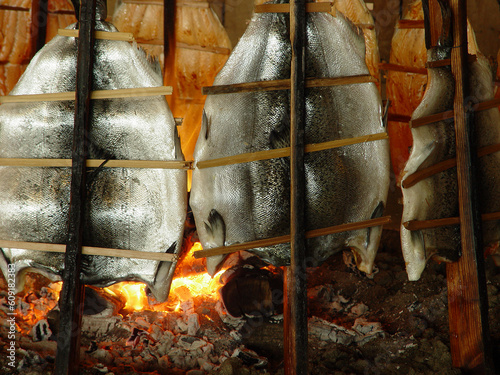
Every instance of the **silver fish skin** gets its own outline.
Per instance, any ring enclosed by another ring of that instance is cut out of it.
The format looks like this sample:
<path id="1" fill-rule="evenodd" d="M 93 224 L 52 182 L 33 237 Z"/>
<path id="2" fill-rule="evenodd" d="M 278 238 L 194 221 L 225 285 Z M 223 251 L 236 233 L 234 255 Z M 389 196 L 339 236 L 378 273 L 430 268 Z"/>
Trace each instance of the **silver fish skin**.
<path id="1" fill-rule="evenodd" d="M 100 247 L 177 254 L 180 250 L 187 207 L 186 172 L 181 170 L 116 168 L 98 168 L 87 171 L 87 194 L 84 245 Z M 183 160 L 173 117 L 164 96 L 94 100 L 88 137 L 90 159 L 152 160 Z M 70 190 L 70 168 L 0 167 L 0 238 L 4 240 L 57 243 L 66 243 Z M 10 103 L 0 105 L 0 158 L 71 158 L 74 118 L 74 101 Z M 159 65 L 148 60 L 144 52 L 127 42 L 96 39 L 93 90 L 103 90 L 162 86 L 163 82 Z M 53 93 L 75 90 L 77 41 L 73 37 L 56 36 L 32 60 L 11 95 Z M 82 283 L 103 287 L 121 281 L 138 281 L 146 283 L 157 300 L 163 301 L 167 298 L 176 262 L 163 262 L 148 260 L 83 255 Z M 41 273 L 53 280 L 59 280 L 64 267 L 64 255 L 4 247 L 0 253 L 0 266 L 5 275 L 9 264 L 15 264 L 18 290 L 23 288 L 23 275 L 28 271 Z M 96 21 L 96 30 L 115 32 L 116 27 L 103 21 Z"/>
<path id="2" fill-rule="evenodd" d="M 412 129 L 413 144 L 409 159 L 405 167 L 402 181 L 403 203 L 402 223 L 413 220 L 428 220 L 459 216 L 458 201 L 458 188 L 456 168 L 452 168 L 429 177 L 408 188 L 404 188 L 404 182 L 407 177 L 419 170 L 456 156 L 455 145 L 455 136 L 453 119 L 451 119 Z M 456 225 L 422 230 L 410 231 L 401 225 L 401 243 L 409 280 L 414 281 L 418 280 L 425 268 L 427 260 L 433 256 L 445 261 L 456 261 L 461 253 L 460 227 Z M 422 101 L 412 115 L 414 119 L 450 110 L 453 106 L 455 83 L 450 67 L 428 69 L 428 85 Z M 500 210 L 500 152 L 480 157 L 478 169 L 480 205 L 482 213 L 496 212 Z M 477 61 L 470 64 L 469 84 L 471 89 L 471 97 L 478 102 L 493 99 L 493 77 L 487 59 L 479 54 Z M 478 147 L 500 143 L 500 114 L 497 107 L 489 110 L 475 113 L 473 122 L 476 133 Z M 492 245 L 500 241 L 500 227 L 498 221 L 482 223 L 484 245 Z M 437 47 L 428 51 L 428 61 L 440 60 L 449 57 L 450 50 L 441 47 Z"/>
<path id="3" fill-rule="evenodd" d="M 285 235 L 290 232 L 290 192 L 289 157 L 204 169 L 194 169 L 190 201 L 202 246 L 208 248 Z M 382 215 L 389 187 L 389 155 L 388 142 L 383 140 L 312 153 L 305 155 L 306 189 L 306 221 L 308 230 L 364 220 Z M 215 95 L 207 97 L 201 131 L 194 154 L 195 162 L 257 151 L 274 149 L 289 146 L 290 99 L 288 90 Z M 335 87 L 309 88 L 306 93 L 306 126 L 305 137 L 308 144 L 384 132 L 381 116 L 381 103 L 379 94 L 373 82 Z M 216 78 L 214 84 L 219 85 L 258 81 L 285 79 L 290 77 L 291 50 L 287 14 L 255 14 L 246 31 L 234 49 L 227 62 Z M 335 18 L 328 14 L 308 14 L 307 27 L 307 76 L 319 78 L 369 74 L 364 59 L 364 40 L 354 26 L 340 14 Z M 358 267 L 364 272 L 371 273 L 381 233 L 381 227 L 329 235 L 307 240 L 308 255 L 304 262 L 310 266 L 318 265 L 331 255 L 347 246 L 352 248 L 356 255 Z M 290 264 L 290 248 L 289 243 L 251 250 L 267 262 L 280 266 Z M 215 256 L 207 258 L 207 268 L 210 275 L 215 273 L 224 256 Z"/>

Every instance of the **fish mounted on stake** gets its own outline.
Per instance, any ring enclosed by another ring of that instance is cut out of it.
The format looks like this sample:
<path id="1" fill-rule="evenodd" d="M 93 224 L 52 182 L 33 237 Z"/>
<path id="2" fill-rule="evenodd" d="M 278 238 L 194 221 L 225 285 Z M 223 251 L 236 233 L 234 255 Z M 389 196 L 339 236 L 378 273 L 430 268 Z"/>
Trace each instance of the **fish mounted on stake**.
<path id="1" fill-rule="evenodd" d="M 119 167 L 109 168 L 105 164 L 87 170 L 87 200 L 85 204 L 84 246 L 118 249 L 118 257 L 83 255 L 82 282 L 89 285 L 106 286 L 119 281 L 141 281 L 146 283 L 157 300 L 164 301 L 167 297 L 176 262 L 120 257 L 120 250 L 176 254 L 180 251 L 187 206 L 186 171 L 180 169 Z M 163 93 L 150 97 L 128 97 L 93 100 L 88 140 L 89 158 L 109 161 L 122 160 L 169 161 L 183 160 L 174 120 Z M 57 244 L 66 243 L 67 231 L 71 168 L 50 166 L 42 167 L 0 166 L 0 240 Z M 0 107 L 0 158 L 71 159 L 75 107 L 74 100 L 3 103 Z M 164 85 L 159 64 L 147 59 L 145 53 L 126 41 L 96 39 L 94 47 L 94 67 L 93 90 L 109 90 L 155 88 Z M 75 91 L 77 44 L 76 38 L 58 35 L 37 53 L 9 97 L 13 99 L 15 95 L 48 94 Z M 40 272 L 53 280 L 60 278 L 64 264 L 64 255 L 60 254 L 17 248 L 13 245 L 0 249 L 0 267 L 5 274 L 10 263 L 16 265 L 18 289 L 22 288 L 23 275 L 28 271 Z M 96 30 L 113 33 L 117 31 L 113 25 L 105 21 L 105 9 L 102 1 L 96 17 Z M 77 28 L 75 23 L 67 29 Z"/>
<path id="2" fill-rule="evenodd" d="M 402 248 L 409 280 L 418 280 L 425 267 L 427 260 L 433 256 L 446 261 L 454 261 L 458 259 L 461 250 L 460 229 L 458 224 L 427 228 L 418 228 L 421 221 L 459 217 L 457 174 L 455 166 L 436 173 L 424 179 L 411 181 L 416 173 L 456 157 L 456 140 L 452 118 L 424 125 L 412 127 L 413 144 L 410 155 L 402 174 L 403 210 L 401 233 Z M 422 101 L 412 115 L 412 121 L 431 115 L 442 113 L 453 109 L 455 88 L 455 81 L 449 65 L 429 67 L 427 88 Z M 479 190 L 481 213 L 486 214 L 500 211 L 500 174 L 497 169 L 500 164 L 500 152 L 494 152 L 479 158 Z M 476 103 L 493 99 L 492 72 L 487 59 L 477 51 L 477 60 L 469 64 L 471 96 Z M 473 113 L 473 120 L 478 148 L 500 144 L 500 114 L 497 107 L 483 111 Z M 443 22 L 443 30 L 436 46 L 431 46 L 428 52 L 429 63 L 450 59 L 452 44 L 450 12 L 448 5 L 440 0 Z M 497 247 L 500 239 L 500 223 L 497 219 L 483 223 L 483 238 L 486 246 Z"/>
<path id="3" fill-rule="evenodd" d="M 283 148 L 289 146 L 290 108 L 290 92 L 281 90 L 209 95 L 205 105 L 202 127 L 194 154 L 196 166 L 194 171 L 190 202 L 196 222 L 199 236 L 204 249 L 286 235 L 290 230 L 290 188 L 289 161 L 286 157 L 206 168 L 202 167 L 204 161 L 246 153 Z M 309 230 L 375 218 L 382 215 L 389 186 L 389 149 L 387 139 L 308 153 L 305 157 L 307 199 L 306 204 L 306 220 Z M 309 144 L 383 133 L 380 96 L 375 84 L 366 82 L 340 86 L 307 88 L 305 140 Z M 223 68 L 215 79 L 215 85 L 226 85 L 290 79 L 291 48 L 289 30 L 289 15 L 282 13 L 256 13 Z M 335 17 L 327 13 L 307 13 L 307 77 L 324 78 L 369 75 L 365 60 L 365 46 L 363 38 L 358 29 L 340 13 Z M 344 247 L 351 247 L 356 255 L 358 268 L 371 274 L 381 232 L 380 226 L 308 239 L 308 264 L 317 265 Z M 250 250 L 269 263 L 281 266 L 290 263 L 290 247 L 288 243 Z M 222 255 L 207 258 L 207 267 L 212 275 L 224 258 Z"/>

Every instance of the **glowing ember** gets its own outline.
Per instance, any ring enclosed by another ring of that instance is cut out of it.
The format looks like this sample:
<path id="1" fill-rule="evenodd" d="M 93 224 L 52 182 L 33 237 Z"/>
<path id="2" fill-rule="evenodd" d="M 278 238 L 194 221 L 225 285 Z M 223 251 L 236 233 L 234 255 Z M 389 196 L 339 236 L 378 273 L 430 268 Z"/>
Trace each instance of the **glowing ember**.
<path id="1" fill-rule="evenodd" d="M 178 275 L 177 271 L 172 281 L 168 302 L 150 307 L 145 291 L 146 285 L 141 283 L 127 282 L 118 283 L 103 289 L 107 292 L 125 301 L 124 311 L 152 310 L 159 311 L 179 311 L 182 302 L 198 297 L 218 299 L 218 291 L 221 286 L 219 282 L 219 276 L 225 271 L 221 271 L 212 278 L 205 272 L 184 276 Z M 201 267 L 201 260 L 193 258 L 193 252 L 202 249 L 200 242 L 195 242 L 191 247 L 190 251 L 182 261 L 183 268 L 189 266 L 195 269 Z"/>

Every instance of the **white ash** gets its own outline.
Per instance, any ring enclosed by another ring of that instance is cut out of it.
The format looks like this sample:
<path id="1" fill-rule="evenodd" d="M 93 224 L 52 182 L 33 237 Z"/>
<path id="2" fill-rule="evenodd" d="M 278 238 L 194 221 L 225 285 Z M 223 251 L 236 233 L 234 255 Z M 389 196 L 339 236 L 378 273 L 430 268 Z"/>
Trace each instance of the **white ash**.
<path id="1" fill-rule="evenodd" d="M 385 337 L 386 333 L 383 331 L 381 323 L 377 322 L 369 322 L 363 318 L 356 319 L 351 330 L 317 317 L 313 317 L 309 321 L 308 327 L 310 335 L 314 335 L 323 341 L 337 343 L 347 346 L 353 343 L 360 346 L 378 337 Z"/>
<path id="2" fill-rule="evenodd" d="M 32 337 L 34 342 L 35 341 L 43 341 L 47 340 L 52 336 L 52 332 L 46 319 L 40 319 L 34 326 L 31 332 Z"/>

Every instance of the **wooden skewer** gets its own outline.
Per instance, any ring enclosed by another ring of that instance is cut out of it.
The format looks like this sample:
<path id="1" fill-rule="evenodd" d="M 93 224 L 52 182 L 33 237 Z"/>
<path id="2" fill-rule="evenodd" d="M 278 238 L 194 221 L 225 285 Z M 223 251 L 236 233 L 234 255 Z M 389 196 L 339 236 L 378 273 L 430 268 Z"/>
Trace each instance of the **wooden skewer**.
<path id="1" fill-rule="evenodd" d="M 435 164 L 435 165 L 428 167 L 418 171 L 403 179 L 402 184 L 403 188 L 409 188 L 413 186 L 424 179 L 443 171 L 456 166 L 456 159 L 452 158 Z M 478 150 L 478 157 L 484 156 L 500 151 L 500 144 L 496 144 L 483 147 Z"/>
<path id="2" fill-rule="evenodd" d="M 132 33 L 118 32 L 113 32 L 95 31 L 95 39 L 111 40 L 118 41 L 127 41 L 129 42 L 134 41 L 134 37 Z M 79 30 L 69 29 L 58 29 L 58 35 L 63 36 L 69 37 L 73 37 L 77 38 L 79 34 Z"/>
<path id="3" fill-rule="evenodd" d="M 398 28 L 401 29 L 424 29 L 424 20 L 409 20 L 403 19 L 398 21 Z"/>
<path id="4" fill-rule="evenodd" d="M 176 1 L 176 6 L 181 6 L 201 8 L 209 8 L 211 3 L 205 2 L 183 1 L 178 1 L 177 3 Z M 164 6 L 164 2 L 162 1 L 146 0 L 123 0 L 123 3 L 127 4 L 146 5 L 151 5 Z"/>
<path id="5" fill-rule="evenodd" d="M 411 116 L 399 114 L 391 113 L 389 111 L 388 116 L 388 121 L 398 122 L 402 122 L 409 123 L 411 119 Z"/>
<path id="6" fill-rule="evenodd" d="M 255 161 L 271 159 L 290 156 L 290 147 L 247 153 L 231 156 L 198 162 L 195 166 L 199 169 L 202 169 L 221 166 L 244 163 Z M 315 144 L 310 144 L 305 146 L 305 151 L 306 153 L 319 151 L 341 147 L 355 144 L 380 140 L 388 139 L 387 133 L 378 133 L 380 134 L 375 134 L 340 140 L 331 141 Z"/>
<path id="7" fill-rule="evenodd" d="M 427 69 L 425 68 L 412 67 L 395 64 L 389 63 L 379 63 L 379 69 L 384 70 L 396 71 L 410 73 L 427 75 Z"/>
<path id="8" fill-rule="evenodd" d="M 125 89 L 105 90 L 97 90 L 92 92 L 91 99 L 105 99 L 128 98 L 163 95 L 172 95 L 172 86 L 161 86 L 159 87 L 150 87 Z M 20 95 L 9 95 L 0 97 L 0 103 L 38 102 L 47 101 L 56 101 L 75 100 L 75 91 L 71 92 L 55 93 Z"/>
<path id="9" fill-rule="evenodd" d="M 437 219 L 429 220 L 420 220 L 422 221 L 414 220 L 408 221 L 403 223 L 403 225 L 406 229 L 411 231 L 427 229 L 435 228 L 444 226 L 457 225 L 461 223 L 459 217 L 452 217 L 450 218 Z M 500 220 L 500 212 L 481 214 L 481 220 L 485 222 L 488 221 Z"/>
<path id="10" fill-rule="evenodd" d="M 254 13 L 290 13 L 290 4 L 261 4 L 255 6 Z M 334 2 L 325 2 L 321 3 L 306 3 L 306 12 L 331 12 L 335 13 Z"/>
<path id="11" fill-rule="evenodd" d="M 202 88 L 202 94 L 207 95 L 250 92 L 277 90 L 283 90 L 290 89 L 290 79 L 284 79 L 282 80 L 261 81 L 241 83 L 228 85 L 207 86 Z M 306 88 L 317 87 L 326 87 L 331 86 L 352 84 L 373 82 L 377 82 L 377 79 L 369 75 L 360 75 L 356 76 L 327 78 L 306 78 Z M 287 4 L 268 4 L 271 5 L 289 5 Z M 319 3 L 310 3 L 313 4 L 321 4 Z"/>
<path id="12" fill-rule="evenodd" d="M 197 251 L 192 254 L 196 258 L 201 258 L 215 255 L 219 255 L 233 253 L 238 251 L 270 246 L 290 242 L 290 234 L 278 237 L 254 241 L 222 247 L 215 248 Z M 331 227 L 308 231 L 306 233 L 306 238 L 312 238 L 331 234 L 344 232 L 378 226 L 390 223 L 392 218 L 388 216 L 383 217 L 354 223 L 349 223 Z"/>
<path id="13" fill-rule="evenodd" d="M 141 259 L 162 261 L 175 262 L 178 258 L 177 254 L 164 253 L 160 253 L 140 251 L 120 249 L 115 249 L 96 247 L 82 246 L 82 254 L 89 255 L 95 255 L 115 257 L 120 257 Z M 38 251 L 50 252 L 65 253 L 66 249 L 66 245 L 62 244 L 37 243 L 33 242 L 14 241 L 0 240 L 0 247 L 5 248 L 10 248 L 31 250 Z"/>
<path id="14" fill-rule="evenodd" d="M 415 128 L 421 126 L 426 125 L 445 120 L 449 119 L 453 119 L 454 115 L 454 111 L 453 110 L 449 110 L 444 112 L 432 115 L 426 116 L 416 119 L 411 120 L 409 124 L 411 128 Z"/>
<path id="15" fill-rule="evenodd" d="M 434 68 L 446 66 L 451 66 L 451 57 L 450 59 L 446 59 L 434 61 L 430 61 L 426 62 L 426 68 Z M 477 61 L 477 56 L 475 55 L 468 55 L 468 62 L 470 63 L 476 61 Z"/>
<path id="16" fill-rule="evenodd" d="M 454 118 L 454 113 L 453 109 L 448 111 L 443 112 L 436 114 L 427 116 L 416 119 L 410 121 L 410 127 L 415 128 L 421 126 L 430 124 L 444 120 Z M 493 99 L 475 104 L 472 108 L 472 110 L 477 112 L 494 108 L 500 105 L 500 98 Z"/>
<path id="17" fill-rule="evenodd" d="M 149 161 L 145 160 L 108 160 L 107 162 L 103 159 L 89 159 L 85 161 L 88 168 L 96 168 L 102 166 L 106 168 L 138 168 L 161 169 L 183 169 L 187 170 L 192 169 L 192 161 L 169 161 L 153 160 Z M 72 159 L 40 159 L 18 158 L 0 158 L 0 166 L 36 167 L 71 167 L 72 163 Z"/>
<path id="18" fill-rule="evenodd" d="M 198 45 L 194 45 L 190 44 L 177 42 L 176 44 L 176 48 L 189 49 L 220 54 L 224 54 L 229 55 L 231 51 L 229 48 L 221 47 L 213 46 L 215 47 L 207 47 Z"/>

